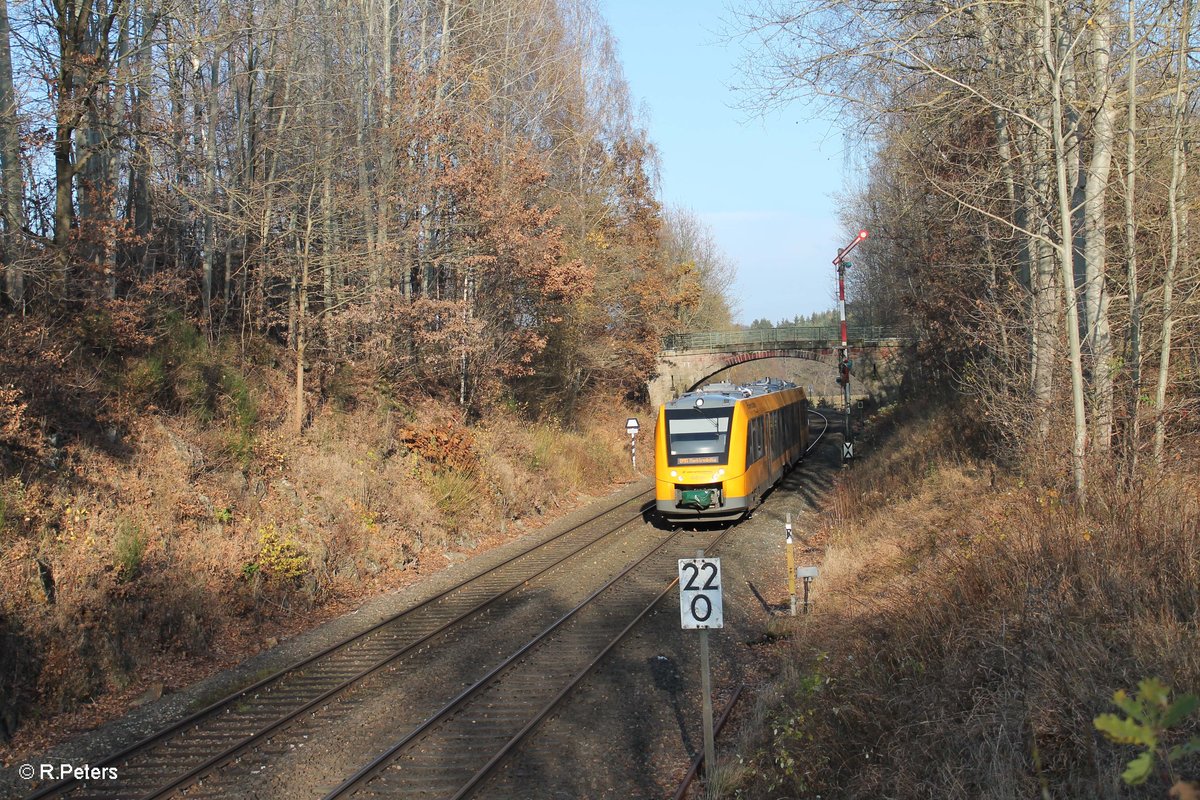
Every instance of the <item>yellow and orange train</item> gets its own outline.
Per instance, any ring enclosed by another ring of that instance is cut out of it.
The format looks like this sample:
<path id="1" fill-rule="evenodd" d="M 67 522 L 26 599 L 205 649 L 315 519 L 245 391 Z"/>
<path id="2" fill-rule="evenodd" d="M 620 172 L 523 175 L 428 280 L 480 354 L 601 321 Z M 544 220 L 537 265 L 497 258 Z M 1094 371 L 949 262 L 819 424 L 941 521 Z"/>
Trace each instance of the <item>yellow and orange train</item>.
<path id="1" fill-rule="evenodd" d="M 656 433 L 656 508 L 661 515 L 675 521 L 735 519 L 756 507 L 763 494 L 802 458 L 808 446 L 808 403 L 803 389 L 779 380 L 766 379 L 744 385 L 725 383 L 711 384 L 669 402 L 659 409 Z"/>

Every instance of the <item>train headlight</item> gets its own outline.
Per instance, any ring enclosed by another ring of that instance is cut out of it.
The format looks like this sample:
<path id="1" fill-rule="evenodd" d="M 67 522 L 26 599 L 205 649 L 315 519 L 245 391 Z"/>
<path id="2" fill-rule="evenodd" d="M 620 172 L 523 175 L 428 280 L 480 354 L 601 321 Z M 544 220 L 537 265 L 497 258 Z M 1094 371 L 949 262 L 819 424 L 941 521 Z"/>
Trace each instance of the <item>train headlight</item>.
<path id="1" fill-rule="evenodd" d="M 678 477 L 678 473 L 675 469 L 670 472 L 671 477 Z"/>
<path id="2" fill-rule="evenodd" d="M 725 470 L 724 469 L 720 469 L 718 472 L 718 476 L 722 476 L 725 474 Z"/>

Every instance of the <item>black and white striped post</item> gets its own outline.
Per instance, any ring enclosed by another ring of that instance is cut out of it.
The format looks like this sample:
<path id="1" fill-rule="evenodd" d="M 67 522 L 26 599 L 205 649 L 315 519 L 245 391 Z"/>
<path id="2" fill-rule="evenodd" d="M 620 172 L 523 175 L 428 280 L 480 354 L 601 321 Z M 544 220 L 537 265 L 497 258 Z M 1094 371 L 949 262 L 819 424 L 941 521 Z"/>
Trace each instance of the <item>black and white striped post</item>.
<path id="1" fill-rule="evenodd" d="M 785 538 L 786 554 L 790 603 L 790 616 L 796 616 L 796 605 L 795 564 L 793 531 L 791 517 L 791 512 L 786 513 L 785 532 Z"/>
<path id="2" fill-rule="evenodd" d="M 637 418 L 627 418 L 626 430 L 630 438 L 631 455 L 633 471 L 636 473 L 636 439 L 640 426 Z"/>

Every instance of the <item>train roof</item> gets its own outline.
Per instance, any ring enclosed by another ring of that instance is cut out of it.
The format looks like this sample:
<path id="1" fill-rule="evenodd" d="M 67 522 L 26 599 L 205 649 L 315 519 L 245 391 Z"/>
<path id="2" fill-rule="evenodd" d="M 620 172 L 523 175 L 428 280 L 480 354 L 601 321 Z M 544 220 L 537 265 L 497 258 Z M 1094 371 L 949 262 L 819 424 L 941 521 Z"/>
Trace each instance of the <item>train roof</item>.
<path id="1" fill-rule="evenodd" d="M 666 409 L 690 409 L 696 407 L 696 399 L 703 399 L 703 407 L 720 407 L 731 406 L 739 401 L 790 389 L 798 388 L 796 384 L 773 378 L 764 378 L 759 380 L 743 384 L 735 384 L 727 382 L 708 384 L 695 391 L 688 392 L 665 404 Z"/>

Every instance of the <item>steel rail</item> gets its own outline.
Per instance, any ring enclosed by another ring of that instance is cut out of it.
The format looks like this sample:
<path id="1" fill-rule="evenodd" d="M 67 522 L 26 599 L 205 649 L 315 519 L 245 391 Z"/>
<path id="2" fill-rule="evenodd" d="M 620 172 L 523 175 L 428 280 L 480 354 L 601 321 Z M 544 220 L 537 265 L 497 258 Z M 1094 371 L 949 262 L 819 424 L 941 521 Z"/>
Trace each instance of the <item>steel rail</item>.
<path id="1" fill-rule="evenodd" d="M 334 643 L 307 657 L 283 668 L 130 745 L 94 764 L 98 768 L 125 763 L 129 758 L 166 742 L 172 737 L 213 717 L 247 697 L 298 672 L 335 653 L 346 649 L 387 627 L 460 591 L 477 581 L 482 581 L 490 575 L 562 539 L 584 527 L 632 503 L 640 503 L 651 491 L 640 493 L 616 506 L 578 523 L 501 561 L 484 572 L 476 574 L 406 609 L 388 617 L 349 637 Z M 87 781 L 71 777 L 45 786 L 28 796 L 27 800 L 38 800 L 65 795 Z M 643 515 L 640 509 L 638 514 L 622 521 L 618 526 L 569 554 L 568 558 Z M 524 584 L 531 576 L 525 576 L 497 596 L 503 596 Z M 155 790 L 148 797 L 159 797 L 163 791 Z"/>
<path id="2" fill-rule="evenodd" d="M 553 712 L 556 707 L 570 694 L 603 659 L 670 591 L 679 582 L 677 577 L 670 581 L 661 593 L 651 602 L 585 667 L 532 719 L 481 768 L 450 800 L 462 800 L 470 796 L 481 783 L 486 780 L 519 743 Z M 705 551 L 714 547 L 727 535 L 729 529 L 712 542 Z"/>
<path id="3" fill-rule="evenodd" d="M 689 770 L 681 782 L 672 800 L 683 800 L 688 788 L 699 772 L 700 768 L 704 761 L 704 754 L 700 753 L 693 760 Z M 714 737 L 720 733 L 727 721 L 734 707 L 740 698 L 746 685 L 740 684 L 735 691 L 714 726 Z"/>
<path id="4" fill-rule="evenodd" d="M 339 695 L 376 674 L 415 649 L 474 615 L 510 596 L 526 589 L 527 584 L 572 558 L 579 556 L 600 543 L 608 536 L 641 517 L 640 513 L 624 520 L 607 533 L 564 555 L 541 570 L 526 577 L 519 583 L 502 592 L 480 602 L 446 622 L 436 629 L 407 644 L 358 673 L 348 678 L 229 748 L 175 779 L 170 783 L 143 796 L 140 800 L 155 800 L 195 783 L 251 749 L 265 738 L 279 732 L 314 709 L 320 708 Z"/>
<path id="5" fill-rule="evenodd" d="M 817 445 L 828 430 L 829 426 L 829 421 L 827 417 L 814 409 L 813 410 L 810 406 L 809 411 L 810 414 L 815 414 L 821 418 L 825 425 L 821 432 L 814 441 L 809 444 L 805 451 L 805 455 L 812 450 Z"/>
<path id="6" fill-rule="evenodd" d="M 384 752 L 358 770 L 340 785 L 326 795 L 322 800 L 338 800 L 361 788 L 374 777 L 388 768 L 395 758 L 440 722 L 456 713 L 466 702 L 493 684 L 497 678 L 543 642 L 602 594 L 617 584 L 642 564 L 662 551 L 685 532 L 673 532 L 670 537 L 608 581 L 472 685 L 467 688 Z M 515 736 L 454 796 L 461 797 L 472 789 L 542 720 L 649 611 L 653 609 L 678 581 L 674 577 L 659 594 L 582 670 Z M 708 545 L 706 549 L 714 547 L 727 536 L 732 528 L 728 528 Z"/>

